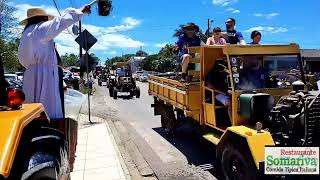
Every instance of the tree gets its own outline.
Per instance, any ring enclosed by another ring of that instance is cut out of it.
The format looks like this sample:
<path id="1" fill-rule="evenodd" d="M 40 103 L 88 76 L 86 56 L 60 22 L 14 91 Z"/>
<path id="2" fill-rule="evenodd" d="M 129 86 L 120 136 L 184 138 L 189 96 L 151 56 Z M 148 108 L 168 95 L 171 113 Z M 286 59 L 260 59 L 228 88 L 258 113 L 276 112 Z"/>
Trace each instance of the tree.
<path id="1" fill-rule="evenodd" d="M 19 71 L 23 70 L 23 68 L 21 64 L 19 63 L 18 54 L 18 49 L 19 41 L 18 39 L 9 41 L 6 41 L 2 39 L 0 39 L 0 54 L 2 57 L 4 68 L 6 71 L 11 72 Z"/>
<path id="2" fill-rule="evenodd" d="M 66 53 L 66 54 L 61 56 L 62 66 L 64 67 L 75 66 L 78 64 L 76 64 L 79 59 L 79 56 L 72 53 L 73 54 L 70 54 Z"/>
<path id="3" fill-rule="evenodd" d="M 129 60 L 130 58 L 135 56 L 135 54 L 125 54 L 121 56 L 117 56 L 110 59 L 109 58 L 105 61 L 105 65 L 110 67 L 114 64 L 112 63 L 119 62 L 125 62 Z"/>
<path id="4" fill-rule="evenodd" d="M 142 60 L 141 65 L 142 69 L 146 70 L 147 71 L 154 71 L 156 66 L 157 66 L 157 64 L 160 59 L 160 58 L 159 54 L 152 54 L 154 55 L 150 55 L 146 57 L 146 58 Z"/>
<path id="5" fill-rule="evenodd" d="M 12 39 L 13 39 L 17 37 L 17 33 L 18 35 L 21 31 L 21 29 L 17 28 L 18 26 L 18 21 L 13 15 L 16 9 L 13 7 L 9 5 L 8 6 L 7 0 L 1 0 L 0 3 L 0 24 L 1 31 L 0 35 L 1 39 L 7 39 L 5 40 Z"/>

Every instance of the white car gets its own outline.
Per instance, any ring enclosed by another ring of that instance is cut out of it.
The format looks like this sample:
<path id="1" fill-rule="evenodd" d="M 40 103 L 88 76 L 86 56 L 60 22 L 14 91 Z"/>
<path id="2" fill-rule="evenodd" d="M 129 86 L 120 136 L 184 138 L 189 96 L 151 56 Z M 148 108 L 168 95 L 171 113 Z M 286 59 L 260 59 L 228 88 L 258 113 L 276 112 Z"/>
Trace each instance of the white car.
<path id="1" fill-rule="evenodd" d="M 18 75 L 14 74 L 4 74 L 5 79 L 8 81 L 12 80 L 15 81 L 19 81 Z"/>
<path id="2" fill-rule="evenodd" d="M 22 81 L 23 81 L 23 74 L 25 73 L 21 72 L 16 72 L 15 74 L 17 75 L 19 80 Z"/>

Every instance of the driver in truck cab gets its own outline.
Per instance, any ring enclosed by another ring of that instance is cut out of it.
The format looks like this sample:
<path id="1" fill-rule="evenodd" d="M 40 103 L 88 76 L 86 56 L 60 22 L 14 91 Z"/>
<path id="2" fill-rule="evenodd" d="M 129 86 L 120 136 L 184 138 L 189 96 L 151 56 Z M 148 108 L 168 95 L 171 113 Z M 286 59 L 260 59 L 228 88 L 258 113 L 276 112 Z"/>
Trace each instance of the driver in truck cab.
<path id="1" fill-rule="evenodd" d="M 190 56 L 188 52 L 188 47 L 194 47 L 198 46 L 205 45 L 205 44 L 200 38 L 197 34 L 199 32 L 199 28 L 196 24 L 192 23 L 189 23 L 182 27 L 183 33 L 183 35 L 181 35 L 176 43 L 176 45 L 175 49 L 178 50 L 178 57 L 179 55 L 178 63 L 181 65 L 182 69 L 181 81 L 183 82 L 186 81 L 188 65 L 190 61 Z"/>
<path id="2" fill-rule="evenodd" d="M 232 114 L 231 97 L 231 92 L 228 88 L 228 82 L 227 78 L 228 74 L 226 71 L 228 69 L 227 66 L 227 62 L 223 60 L 217 60 L 214 66 L 208 74 L 206 78 L 207 87 L 214 90 L 215 94 L 215 99 L 227 107 L 228 113 L 228 115 L 231 121 Z"/>

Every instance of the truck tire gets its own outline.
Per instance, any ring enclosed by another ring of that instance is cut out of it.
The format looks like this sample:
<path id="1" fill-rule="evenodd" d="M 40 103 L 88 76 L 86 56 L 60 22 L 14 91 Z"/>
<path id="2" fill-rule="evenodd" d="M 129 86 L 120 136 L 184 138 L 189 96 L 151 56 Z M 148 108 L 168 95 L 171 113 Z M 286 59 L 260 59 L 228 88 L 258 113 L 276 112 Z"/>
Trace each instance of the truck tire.
<path id="1" fill-rule="evenodd" d="M 27 179 L 25 180 L 58 180 L 58 175 L 57 171 L 55 167 L 50 167 L 52 168 L 45 168 L 35 173 L 30 177 Z"/>
<path id="2" fill-rule="evenodd" d="M 116 88 L 114 86 L 113 91 L 113 98 L 116 99 L 117 99 L 117 96 L 118 92 Z"/>
<path id="3" fill-rule="evenodd" d="M 140 89 L 141 88 L 137 87 L 136 88 L 135 94 L 136 98 L 140 98 Z"/>
<path id="4" fill-rule="evenodd" d="M 224 149 L 222 155 L 221 161 L 223 173 L 227 180 L 231 180 L 235 179 L 240 180 L 255 180 L 257 177 L 257 169 L 252 159 L 250 156 L 251 153 L 242 146 L 238 146 L 229 144 L 227 144 Z"/>
<path id="5" fill-rule="evenodd" d="M 102 82 L 100 81 L 98 81 L 98 85 L 101 86 L 102 86 Z"/>
<path id="6" fill-rule="evenodd" d="M 177 125 L 177 121 L 175 117 L 175 115 L 172 108 L 169 106 L 164 108 L 167 108 L 162 112 L 161 117 L 161 123 L 162 127 L 164 130 L 167 137 L 171 138 L 175 136 L 176 134 Z"/>
<path id="7" fill-rule="evenodd" d="M 109 86 L 109 96 L 112 97 L 113 97 L 113 87 L 111 86 Z"/>

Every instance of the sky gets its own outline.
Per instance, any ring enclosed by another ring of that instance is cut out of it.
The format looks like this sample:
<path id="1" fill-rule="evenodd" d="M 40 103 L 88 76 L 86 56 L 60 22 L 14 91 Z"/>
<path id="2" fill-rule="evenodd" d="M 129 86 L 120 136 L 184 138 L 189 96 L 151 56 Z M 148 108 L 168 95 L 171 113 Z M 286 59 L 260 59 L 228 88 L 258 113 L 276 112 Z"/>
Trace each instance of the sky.
<path id="1" fill-rule="evenodd" d="M 320 49 L 320 14 L 319 10 L 320 4 L 319 0 L 214 0 L 113 0 L 113 10 L 110 16 L 106 17 L 98 16 L 97 10 L 97 6 L 93 6 L 91 14 L 83 17 L 83 28 L 87 30 L 99 40 L 90 50 L 91 53 L 95 53 L 103 62 L 108 58 L 129 53 L 134 53 L 141 48 L 148 53 L 152 54 L 156 53 L 166 44 L 174 43 L 176 40 L 173 36 L 174 30 L 181 24 L 185 24 L 188 22 L 193 22 L 200 26 L 204 31 L 207 29 L 207 19 L 213 20 L 212 27 L 218 26 L 225 30 L 225 22 L 228 17 L 232 17 L 236 19 L 236 30 L 242 32 L 246 42 L 251 42 L 250 35 L 253 30 L 258 30 L 262 32 L 262 44 L 286 44 L 294 42 L 299 44 L 301 48 L 316 49 Z M 20 20 L 26 17 L 26 13 L 27 9 L 33 6 L 43 7 L 47 12 L 53 15 L 59 15 L 54 5 L 53 0 L 11 0 L 9 4 L 16 8 L 15 16 Z M 65 31 L 55 38 L 60 54 L 69 53 L 79 53 L 79 46 L 74 42 L 75 36 L 70 34 L 71 27 L 69 31 Z M 63 15 L 64 9 L 71 7 L 79 8 L 85 4 L 91 2 L 88 0 L 55 0 L 59 9 Z"/>

